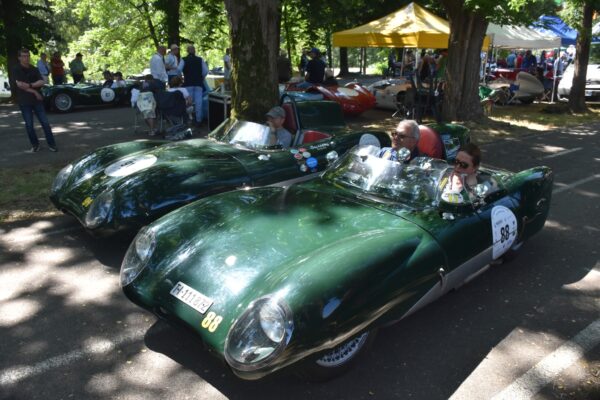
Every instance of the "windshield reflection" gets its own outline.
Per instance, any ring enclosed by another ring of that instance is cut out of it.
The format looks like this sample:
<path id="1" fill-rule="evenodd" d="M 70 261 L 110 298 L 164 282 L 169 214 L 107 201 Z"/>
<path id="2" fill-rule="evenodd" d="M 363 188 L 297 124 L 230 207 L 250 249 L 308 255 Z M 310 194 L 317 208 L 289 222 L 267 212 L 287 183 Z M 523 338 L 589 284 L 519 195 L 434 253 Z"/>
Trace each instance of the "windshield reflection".
<path id="1" fill-rule="evenodd" d="M 270 144 L 270 130 L 269 126 L 253 122 L 238 120 L 227 120 L 216 129 L 210 136 L 218 141 L 241 146 L 251 149 L 271 149 L 282 148 L 279 146 Z"/>
<path id="2" fill-rule="evenodd" d="M 323 178 L 331 183 L 339 185 L 381 198 L 400 202 L 418 208 L 437 205 L 439 187 L 446 172 L 450 172 L 451 168 L 445 161 L 424 157 L 415 158 L 410 164 L 406 164 L 377 157 L 378 147 L 372 146 L 363 146 L 354 148 L 341 158 L 324 174 Z"/>

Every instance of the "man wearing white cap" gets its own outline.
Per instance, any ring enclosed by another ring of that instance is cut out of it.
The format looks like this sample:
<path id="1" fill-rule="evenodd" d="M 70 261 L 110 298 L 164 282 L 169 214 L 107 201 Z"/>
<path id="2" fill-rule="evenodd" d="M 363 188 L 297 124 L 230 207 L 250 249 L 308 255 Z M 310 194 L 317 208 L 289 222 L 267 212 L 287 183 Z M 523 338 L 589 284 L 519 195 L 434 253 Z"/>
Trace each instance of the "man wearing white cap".
<path id="1" fill-rule="evenodd" d="M 283 127 L 285 120 L 286 114 L 284 109 L 279 106 L 275 106 L 266 114 L 267 120 L 267 124 L 269 125 L 270 129 L 269 145 L 273 146 L 276 145 L 281 145 L 285 149 L 290 148 L 292 140 L 292 136 L 290 132 Z"/>
<path id="2" fill-rule="evenodd" d="M 170 47 L 170 51 L 165 59 L 165 66 L 170 83 L 172 78 L 180 75 L 180 71 L 178 69 L 179 64 L 180 60 L 179 46 L 176 44 L 172 44 Z"/>

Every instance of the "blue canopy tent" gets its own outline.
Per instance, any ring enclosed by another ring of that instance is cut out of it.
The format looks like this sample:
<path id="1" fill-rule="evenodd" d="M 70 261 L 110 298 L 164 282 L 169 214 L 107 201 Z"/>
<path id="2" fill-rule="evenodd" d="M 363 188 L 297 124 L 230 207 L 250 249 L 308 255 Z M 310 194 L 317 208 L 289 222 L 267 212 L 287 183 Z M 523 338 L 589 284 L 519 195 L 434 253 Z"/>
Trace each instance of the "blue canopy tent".
<path id="1" fill-rule="evenodd" d="M 578 32 L 562 21 L 559 17 L 553 16 L 541 16 L 537 22 L 532 27 L 536 30 L 543 33 L 551 33 L 561 38 L 561 47 L 567 47 L 571 45 L 575 45 Z"/>
<path id="2" fill-rule="evenodd" d="M 576 41 L 578 34 L 577 30 L 572 28 L 556 16 L 541 16 L 537 22 L 531 27 L 535 30 L 542 33 L 553 33 L 561 38 L 561 47 L 567 47 L 571 45 L 576 45 Z M 593 27 L 593 33 L 592 42 L 600 42 L 600 22 Z"/>

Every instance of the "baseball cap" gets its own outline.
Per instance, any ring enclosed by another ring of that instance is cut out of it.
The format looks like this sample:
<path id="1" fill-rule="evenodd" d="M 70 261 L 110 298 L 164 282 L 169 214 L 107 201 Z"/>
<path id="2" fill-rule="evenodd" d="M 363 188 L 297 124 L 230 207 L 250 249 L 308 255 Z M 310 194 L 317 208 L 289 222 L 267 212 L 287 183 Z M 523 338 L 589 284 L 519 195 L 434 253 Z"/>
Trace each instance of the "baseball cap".
<path id="1" fill-rule="evenodd" d="M 271 108 L 267 114 L 266 112 L 266 116 L 268 117 L 277 118 L 285 117 L 285 111 L 282 107 L 278 106 L 274 106 L 276 107 Z"/>
<path id="2" fill-rule="evenodd" d="M 313 53 L 317 55 L 319 54 L 319 49 L 313 47 L 310 51 L 310 53 Z"/>
<path id="3" fill-rule="evenodd" d="M 171 50 L 175 49 L 179 49 L 179 46 L 176 44 L 172 44 L 170 47 Z"/>

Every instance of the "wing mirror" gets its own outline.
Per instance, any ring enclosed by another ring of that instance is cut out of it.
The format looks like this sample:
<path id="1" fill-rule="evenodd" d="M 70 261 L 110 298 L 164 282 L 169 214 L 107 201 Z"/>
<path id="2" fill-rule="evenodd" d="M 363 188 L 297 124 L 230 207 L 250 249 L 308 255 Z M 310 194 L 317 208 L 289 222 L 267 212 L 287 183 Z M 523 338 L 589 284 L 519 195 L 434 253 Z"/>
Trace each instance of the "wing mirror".
<path id="1" fill-rule="evenodd" d="M 404 147 L 398 150 L 398 161 L 407 161 L 409 158 L 410 160 L 411 153 L 412 152 L 408 149 Z"/>
<path id="2" fill-rule="evenodd" d="M 331 151 L 326 154 L 326 158 L 329 165 L 330 164 L 336 161 L 339 157 L 338 153 L 335 151 Z"/>

